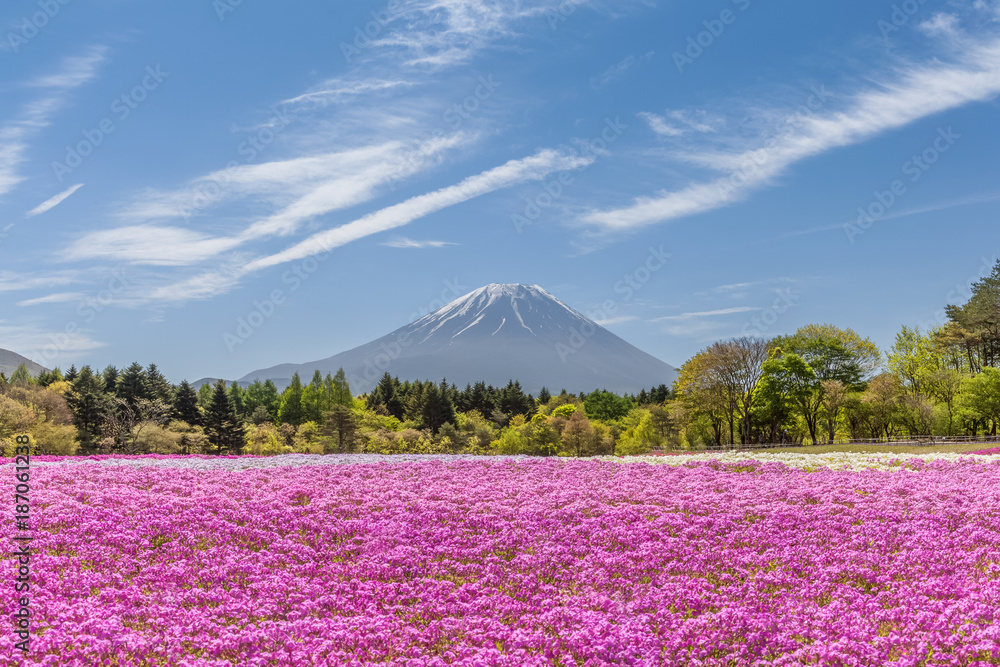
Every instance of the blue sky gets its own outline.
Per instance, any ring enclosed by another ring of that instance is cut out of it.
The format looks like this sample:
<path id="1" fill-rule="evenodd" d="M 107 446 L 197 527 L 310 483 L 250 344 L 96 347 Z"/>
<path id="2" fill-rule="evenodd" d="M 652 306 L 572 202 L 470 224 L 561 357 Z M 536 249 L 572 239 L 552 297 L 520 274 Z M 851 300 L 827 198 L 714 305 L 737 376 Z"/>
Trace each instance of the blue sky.
<path id="1" fill-rule="evenodd" d="M 466 292 L 491 282 L 536 283 L 630 342 L 676 366 L 719 337 L 784 334 L 813 321 L 851 327 L 887 348 L 902 324 L 940 325 L 943 305 L 965 301 L 969 282 L 990 269 L 997 254 L 1000 61 L 1000 4 L 992 0 L 816 3 L 719 0 L 715 2 L 444 0 L 295 4 L 199 0 L 171 2 L 20 0 L 4 3 L 0 22 L 0 345 L 51 366 L 157 363 L 172 381 L 210 376 L 237 377 L 257 368 L 326 357 L 376 338 Z"/>

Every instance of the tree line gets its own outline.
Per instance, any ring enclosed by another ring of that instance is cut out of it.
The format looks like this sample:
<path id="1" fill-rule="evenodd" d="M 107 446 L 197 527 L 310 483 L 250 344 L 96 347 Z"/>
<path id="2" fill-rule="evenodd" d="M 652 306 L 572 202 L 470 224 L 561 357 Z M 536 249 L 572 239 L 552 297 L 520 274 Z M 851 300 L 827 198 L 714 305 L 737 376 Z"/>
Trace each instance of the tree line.
<path id="1" fill-rule="evenodd" d="M 743 337 L 714 342 L 683 364 L 672 387 L 663 384 L 630 396 L 599 390 L 578 394 L 541 390 L 537 397 L 525 392 L 515 379 L 498 388 L 479 381 L 462 389 L 445 381 L 402 381 L 386 373 L 371 392 L 355 397 L 342 369 L 332 375 L 315 372 L 307 384 L 296 374 L 282 392 L 270 380 L 243 387 L 221 381 L 195 389 L 186 381 L 172 386 L 153 363 L 145 367 L 136 362 L 121 371 L 112 365 L 99 372 L 88 367 L 46 371 L 33 378 L 23 364 L 8 379 L 0 372 L 0 438 L 8 447 L 16 434 L 29 433 L 41 452 L 57 454 L 161 453 L 272 454 L 285 452 L 466 453 L 484 454 L 585 455 L 642 453 L 651 449 L 721 447 L 759 443 L 817 444 L 845 439 L 882 439 L 918 435 L 996 435 L 1000 413 L 1000 261 L 989 276 L 973 284 L 969 302 L 946 307 L 946 322 L 927 331 L 903 325 L 891 349 L 885 352 L 853 330 L 828 324 L 810 324 L 790 334 L 768 338 Z"/>

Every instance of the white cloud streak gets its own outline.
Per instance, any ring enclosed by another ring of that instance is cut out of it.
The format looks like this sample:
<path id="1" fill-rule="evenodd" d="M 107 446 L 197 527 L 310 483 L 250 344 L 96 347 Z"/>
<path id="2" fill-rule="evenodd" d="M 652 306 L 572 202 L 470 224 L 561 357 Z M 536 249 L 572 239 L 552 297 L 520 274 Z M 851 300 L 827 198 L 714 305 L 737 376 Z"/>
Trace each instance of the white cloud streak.
<path id="1" fill-rule="evenodd" d="M 72 186 L 45 201 L 29 211 L 25 215 L 30 218 L 46 212 L 50 210 L 62 202 L 84 185 L 81 183 Z"/>
<path id="2" fill-rule="evenodd" d="M 842 110 L 806 118 L 797 126 L 773 140 L 768 147 L 729 155 L 707 156 L 702 163 L 722 168 L 729 166 L 735 169 L 745 167 L 738 180 L 732 175 L 701 183 L 695 183 L 676 191 L 660 191 L 652 195 L 638 197 L 628 206 L 601 210 L 589 210 L 578 219 L 581 224 L 605 230 L 627 230 L 727 206 L 746 197 L 750 191 L 767 185 L 797 162 L 836 148 L 852 145 L 934 114 L 972 102 L 988 100 L 1000 93 L 1000 40 L 994 40 L 968 45 L 958 61 L 951 63 L 936 61 L 900 71 L 894 80 L 862 91 L 850 97 Z"/>

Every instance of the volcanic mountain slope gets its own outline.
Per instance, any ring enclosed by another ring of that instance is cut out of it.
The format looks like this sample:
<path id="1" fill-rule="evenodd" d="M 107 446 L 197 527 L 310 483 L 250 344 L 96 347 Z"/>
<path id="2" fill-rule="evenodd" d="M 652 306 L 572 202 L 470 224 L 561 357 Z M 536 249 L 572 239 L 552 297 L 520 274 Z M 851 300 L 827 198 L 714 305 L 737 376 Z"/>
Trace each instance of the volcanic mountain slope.
<path id="1" fill-rule="evenodd" d="M 32 376 L 36 376 L 41 372 L 48 370 L 40 365 L 21 355 L 6 349 L 0 349 L 0 372 L 2 372 L 8 377 L 12 374 L 21 363 L 25 363 Z"/>
<path id="2" fill-rule="evenodd" d="M 672 383 L 676 376 L 675 368 L 633 346 L 571 308 L 537 285 L 493 284 L 482 287 L 381 338 L 329 358 L 301 364 L 284 364 L 246 374 L 240 382 L 271 379 L 280 387 L 286 386 L 295 371 L 307 383 L 315 371 L 334 373 L 343 366 L 354 393 L 370 392 L 385 371 L 404 380 L 446 379 L 460 387 L 482 380 L 495 386 L 505 385 L 511 378 L 519 381 L 526 392 L 537 393 L 543 385 L 556 392 L 563 388 L 575 392 L 604 388 L 619 393 L 636 393 L 645 388 Z"/>

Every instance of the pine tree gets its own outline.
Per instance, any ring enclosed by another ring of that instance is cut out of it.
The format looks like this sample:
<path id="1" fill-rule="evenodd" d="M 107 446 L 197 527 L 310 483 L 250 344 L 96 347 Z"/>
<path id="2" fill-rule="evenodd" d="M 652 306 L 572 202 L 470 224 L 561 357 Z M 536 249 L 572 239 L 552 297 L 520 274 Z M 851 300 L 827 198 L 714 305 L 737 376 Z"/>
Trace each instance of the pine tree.
<path id="1" fill-rule="evenodd" d="M 334 438 L 336 442 L 336 451 L 340 453 L 352 452 L 358 429 L 355 416 L 351 408 L 341 404 L 336 404 L 324 414 L 325 425 L 323 430 L 323 434 Z"/>
<path id="2" fill-rule="evenodd" d="M 191 425 L 201 425 L 203 422 L 201 413 L 198 403 L 198 394 L 188 382 L 185 380 L 181 382 L 176 391 L 173 403 L 173 418 L 187 423 Z"/>
<path id="3" fill-rule="evenodd" d="M 71 364 L 70 368 L 67 373 L 61 378 L 71 383 L 75 380 L 78 374 L 75 364 Z"/>
<path id="4" fill-rule="evenodd" d="M 439 387 L 429 382 L 423 394 L 422 418 L 424 426 L 431 429 L 432 433 L 437 434 L 440 428 L 446 423 L 456 424 L 456 417 L 453 405 L 448 395 L 446 382 L 442 382 Z"/>
<path id="5" fill-rule="evenodd" d="M 229 394 L 224 381 L 218 380 L 212 390 L 211 403 L 205 417 L 205 431 L 211 445 L 215 446 L 220 456 L 223 452 L 238 453 L 242 450 L 244 436 L 242 427 L 237 420 Z"/>
<path id="6" fill-rule="evenodd" d="M 119 375 L 117 368 L 112 365 L 108 365 L 103 371 L 101 376 L 104 383 L 104 392 L 110 396 L 117 396 L 117 386 Z"/>
<path id="7" fill-rule="evenodd" d="M 302 401 L 303 389 L 298 372 L 295 372 L 292 377 L 290 383 L 281 396 L 281 406 L 278 413 L 279 422 L 286 423 L 297 426 L 304 422 Z"/>
<path id="8" fill-rule="evenodd" d="M 353 407 L 353 397 L 351 391 L 344 369 L 340 367 L 332 380 L 332 400 L 333 404 L 349 407 Z"/>
<path id="9" fill-rule="evenodd" d="M 547 388 L 543 386 L 540 391 L 538 397 L 537 401 L 540 406 L 548 403 L 551 398 L 551 394 Z"/>
<path id="10" fill-rule="evenodd" d="M 93 451 L 100 436 L 102 418 L 108 404 L 108 398 L 104 391 L 104 383 L 102 377 L 94 375 L 89 365 L 84 365 L 72 383 L 72 387 L 66 398 L 68 404 L 73 413 L 74 423 L 78 430 L 82 449 L 86 452 Z"/>
<path id="11" fill-rule="evenodd" d="M 499 409 L 504 413 L 510 416 L 521 414 L 527 416 L 531 416 L 534 412 L 534 401 L 524 393 L 520 385 L 519 381 L 511 380 L 508 384 L 501 392 L 499 404 Z"/>
<path id="12" fill-rule="evenodd" d="M 131 407 L 135 407 L 140 400 L 151 398 L 145 372 L 142 366 L 134 361 L 119 377 L 117 389 L 117 396 L 127 402 Z"/>
<path id="13" fill-rule="evenodd" d="M 172 388 L 155 364 L 151 363 L 145 371 L 147 392 L 150 399 L 158 399 L 166 403 L 170 403 L 172 398 Z"/>

